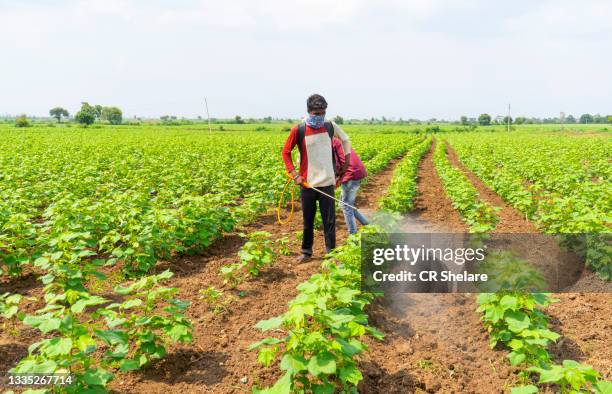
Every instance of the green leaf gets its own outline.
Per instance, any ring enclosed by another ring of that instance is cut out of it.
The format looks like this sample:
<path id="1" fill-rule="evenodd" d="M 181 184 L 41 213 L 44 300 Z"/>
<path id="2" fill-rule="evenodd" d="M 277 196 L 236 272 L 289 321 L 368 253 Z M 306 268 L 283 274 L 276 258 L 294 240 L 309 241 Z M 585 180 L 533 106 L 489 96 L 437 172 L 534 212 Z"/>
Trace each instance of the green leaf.
<path id="1" fill-rule="evenodd" d="M 167 331 L 168 336 L 176 342 L 187 342 L 191 341 L 192 337 L 191 328 L 185 325 L 177 324 L 172 327 L 169 331 Z"/>
<path id="2" fill-rule="evenodd" d="M 540 376 L 539 383 L 552 383 L 560 381 L 564 376 L 563 372 L 563 368 L 559 366 L 554 366 L 550 369 L 539 369 Z"/>
<path id="3" fill-rule="evenodd" d="M 339 376 L 341 380 L 347 382 L 351 383 L 356 386 L 364 378 L 358 368 L 354 365 L 348 365 L 340 369 Z"/>
<path id="4" fill-rule="evenodd" d="M 505 309 L 512 309 L 512 310 L 516 309 L 517 305 L 518 305 L 518 301 L 516 297 L 509 295 L 504 295 L 499 302 L 500 305 Z"/>
<path id="5" fill-rule="evenodd" d="M 612 382 L 610 381 L 599 381 L 593 385 L 594 389 L 597 394 L 612 394 Z"/>
<path id="6" fill-rule="evenodd" d="M 307 361 L 303 356 L 299 355 L 293 355 L 287 352 L 282 358 L 280 366 L 282 370 L 288 371 L 292 375 L 296 374 L 307 369 Z"/>
<path id="7" fill-rule="evenodd" d="M 274 346 L 275 347 L 269 347 L 263 348 L 259 351 L 257 361 L 266 367 L 269 367 L 273 361 L 274 361 L 279 350 L 278 347 Z"/>
<path id="8" fill-rule="evenodd" d="M 507 355 L 507 356 L 510 362 L 513 366 L 519 365 L 521 363 L 525 361 L 526 357 L 525 353 L 521 353 L 515 351 L 511 352 Z"/>
<path id="9" fill-rule="evenodd" d="M 259 389 L 253 386 L 253 394 L 291 394 L 292 385 L 291 381 L 291 377 L 290 373 L 286 373 L 283 377 L 278 380 L 272 387 L 264 389 Z"/>
<path id="10" fill-rule="evenodd" d="M 49 264 L 49 259 L 46 257 L 39 257 L 34 261 L 34 265 L 37 267 L 40 267 L 44 269 L 48 268 Z"/>
<path id="11" fill-rule="evenodd" d="M 33 316 L 29 315 L 24 318 L 23 323 L 37 328 L 43 333 L 47 333 L 56 330 L 60 327 L 61 323 L 61 319 L 52 317 L 51 313 L 45 315 L 37 316 Z"/>
<path id="12" fill-rule="evenodd" d="M 280 340 L 272 337 L 268 337 L 260 341 L 254 343 L 249 346 L 248 350 L 251 351 L 261 346 L 266 345 L 274 345 L 284 342 Z"/>
<path id="13" fill-rule="evenodd" d="M 46 355 L 53 357 L 58 356 L 65 355 L 69 354 L 72 348 L 72 340 L 69 338 L 53 338 L 43 345 L 42 349 Z"/>
<path id="14" fill-rule="evenodd" d="M 528 328 L 529 328 L 531 322 L 529 318 L 525 313 L 518 311 L 507 311 L 505 314 L 505 319 L 508 324 L 509 329 L 514 332 L 519 332 Z"/>
<path id="15" fill-rule="evenodd" d="M 341 338 L 335 339 L 341 346 L 342 351 L 346 356 L 351 357 L 363 351 L 363 344 L 359 341 L 353 338 L 348 341 L 348 342 Z"/>
<path id="16" fill-rule="evenodd" d="M 79 350 L 89 353 L 94 351 L 97 347 L 96 341 L 90 336 L 88 335 L 81 335 L 77 340 L 77 341 L 76 345 Z"/>
<path id="17" fill-rule="evenodd" d="M 336 296 L 337 300 L 341 303 L 342 303 L 346 304 L 351 302 L 354 296 L 359 293 L 359 291 L 346 287 L 342 287 L 337 291 Z"/>
<path id="18" fill-rule="evenodd" d="M 140 368 L 140 364 L 138 360 L 125 359 L 120 362 L 120 364 L 119 368 L 121 372 L 127 372 L 139 369 Z"/>
<path id="19" fill-rule="evenodd" d="M 57 370 L 58 366 L 56 362 L 51 360 L 48 360 L 41 363 L 37 363 L 31 360 L 27 360 L 31 362 L 27 364 L 25 362 L 23 366 L 19 366 L 15 369 L 17 373 L 45 374 L 53 374 Z"/>
<path id="20" fill-rule="evenodd" d="M 95 334 L 109 345 L 120 344 L 125 344 L 128 340 L 128 336 L 126 332 L 119 330 L 94 330 Z"/>
<path id="21" fill-rule="evenodd" d="M 333 394 L 336 392 L 335 388 L 331 383 L 327 382 L 326 383 L 313 385 L 312 390 L 313 390 L 313 394 Z"/>
<path id="22" fill-rule="evenodd" d="M 519 386 L 511 388 L 511 390 L 510 394 L 533 394 L 538 392 L 538 388 L 536 386 L 532 385 L 526 385 L 522 386 Z"/>
<path id="23" fill-rule="evenodd" d="M 276 329 L 280 327 L 282 325 L 283 321 L 283 317 L 282 316 L 278 316 L 267 320 L 264 320 L 260 321 L 254 326 L 264 332 L 272 329 Z"/>
<path id="24" fill-rule="evenodd" d="M 80 299 L 72 305 L 71 310 L 74 313 L 82 313 L 85 308 L 89 306 L 98 305 L 108 302 L 108 300 L 98 296 L 88 296 L 90 297 Z"/>
<path id="25" fill-rule="evenodd" d="M 321 352 L 310 359 L 308 363 L 308 372 L 314 376 L 318 376 L 321 374 L 332 374 L 336 372 L 336 364 L 334 355 L 329 352 Z"/>
<path id="26" fill-rule="evenodd" d="M 95 370 L 88 369 L 83 375 L 83 381 L 91 386 L 105 386 L 109 381 L 113 379 L 114 375 L 108 371 L 100 367 Z"/>

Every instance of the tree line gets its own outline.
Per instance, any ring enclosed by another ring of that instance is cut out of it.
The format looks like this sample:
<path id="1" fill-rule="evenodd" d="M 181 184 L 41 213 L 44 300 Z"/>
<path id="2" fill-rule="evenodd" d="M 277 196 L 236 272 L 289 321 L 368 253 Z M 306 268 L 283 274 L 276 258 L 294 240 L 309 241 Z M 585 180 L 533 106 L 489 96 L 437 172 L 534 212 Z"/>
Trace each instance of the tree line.
<path id="1" fill-rule="evenodd" d="M 97 121 L 107 122 L 112 125 L 118 125 L 122 123 L 123 119 L 122 111 L 118 107 L 112 106 L 91 105 L 87 102 L 82 102 L 80 110 L 74 115 L 74 120 L 79 123 L 86 126 L 90 125 Z M 49 110 L 49 115 L 57 120 L 58 123 L 62 123 L 62 119 L 69 119 L 70 116 L 69 111 L 62 107 L 55 107 Z M 15 127 L 26 127 L 30 125 L 30 123 L 26 115 L 20 115 L 15 120 Z"/>
<path id="2" fill-rule="evenodd" d="M 488 113 L 483 113 L 476 119 L 465 116 L 460 116 L 460 124 L 465 125 L 475 124 L 477 123 L 482 126 L 486 126 L 494 124 L 568 124 L 574 124 L 578 123 L 583 124 L 603 124 L 612 123 L 612 115 L 603 116 L 599 114 L 593 115 L 587 113 L 582 115 L 577 119 L 571 114 L 565 117 L 541 118 L 529 118 L 520 116 L 514 119 L 508 116 L 503 117 L 499 116 L 494 120 Z"/>

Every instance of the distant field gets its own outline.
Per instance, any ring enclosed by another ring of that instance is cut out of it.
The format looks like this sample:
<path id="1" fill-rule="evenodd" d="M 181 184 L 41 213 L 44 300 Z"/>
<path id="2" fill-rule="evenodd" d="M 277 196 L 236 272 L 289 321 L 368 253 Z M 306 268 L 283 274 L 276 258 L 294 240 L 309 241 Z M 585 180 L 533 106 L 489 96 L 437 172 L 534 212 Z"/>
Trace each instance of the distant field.
<path id="1" fill-rule="evenodd" d="M 471 127 L 475 127 L 477 131 L 489 132 L 494 131 L 507 131 L 507 125 L 473 126 L 463 126 L 458 124 L 436 123 L 429 124 L 425 123 L 419 125 L 413 124 L 408 125 L 388 124 L 369 124 L 365 123 L 345 124 L 341 126 L 348 132 L 400 132 L 425 131 L 437 128 L 442 131 L 467 130 Z M 612 132 L 612 124 L 524 124 L 520 125 L 511 125 L 511 131 L 540 132 L 584 132 L 607 133 Z M 127 125 L 115 126 L 95 124 L 87 128 L 91 130 L 103 129 L 108 130 L 120 130 L 144 128 L 148 130 L 152 128 L 160 131 L 177 129 L 209 132 L 208 123 L 197 123 L 175 126 L 168 126 L 144 122 L 139 125 Z M 296 123 L 275 123 L 215 124 L 210 125 L 213 131 L 270 131 L 277 132 L 287 131 Z M 32 124 L 29 130 L 50 129 L 83 129 L 85 128 L 75 123 L 59 124 L 52 122 L 53 126 L 49 127 L 47 122 L 41 122 Z M 9 123 L 0 123 L 0 130 L 15 130 L 14 124 Z"/>

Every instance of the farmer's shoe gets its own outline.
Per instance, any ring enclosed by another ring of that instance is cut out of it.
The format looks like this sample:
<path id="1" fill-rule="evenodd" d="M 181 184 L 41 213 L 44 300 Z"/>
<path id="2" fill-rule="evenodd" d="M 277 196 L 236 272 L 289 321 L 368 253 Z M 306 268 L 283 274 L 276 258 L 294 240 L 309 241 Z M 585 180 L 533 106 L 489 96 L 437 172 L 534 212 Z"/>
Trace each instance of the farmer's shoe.
<path id="1" fill-rule="evenodd" d="M 297 263 L 305 263 L 311 260 L 312 259 L 311 255 L 307 254 L 301 254 L 297 259 Z"/>

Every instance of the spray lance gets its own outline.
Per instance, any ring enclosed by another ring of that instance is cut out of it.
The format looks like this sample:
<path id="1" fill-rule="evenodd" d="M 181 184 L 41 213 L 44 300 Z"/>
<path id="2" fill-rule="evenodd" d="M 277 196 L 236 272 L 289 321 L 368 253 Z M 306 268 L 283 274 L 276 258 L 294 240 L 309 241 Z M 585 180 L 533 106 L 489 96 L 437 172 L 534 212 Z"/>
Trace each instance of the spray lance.
<path id="1" fill-rule="evenodd" d="M 285 224 L 289 223 L 292 218 L 294 210 L 294 188 L 291 189 L 291 210 L 288 218 L 284 222 L 281 218 L 281 207 L 284 201 L 283 198 L 286 192 L 287 188 L 292 182 L 293 180 L 289 174 L 286 174 L 288 179 L 285 185 L 282 193 L 279 200 L 277 211 L 277 218 L 279 224 Z M 340 200 L 336 197 L 322 191 L 316 187 L 310 186 L 305 180 L 301 185 L 306 188 L 310 188 L 320 193 L 325 196 L 330 198 L 342 205 L 344 205 L 357 211 L 357 208 L 347 203 Z"/>

